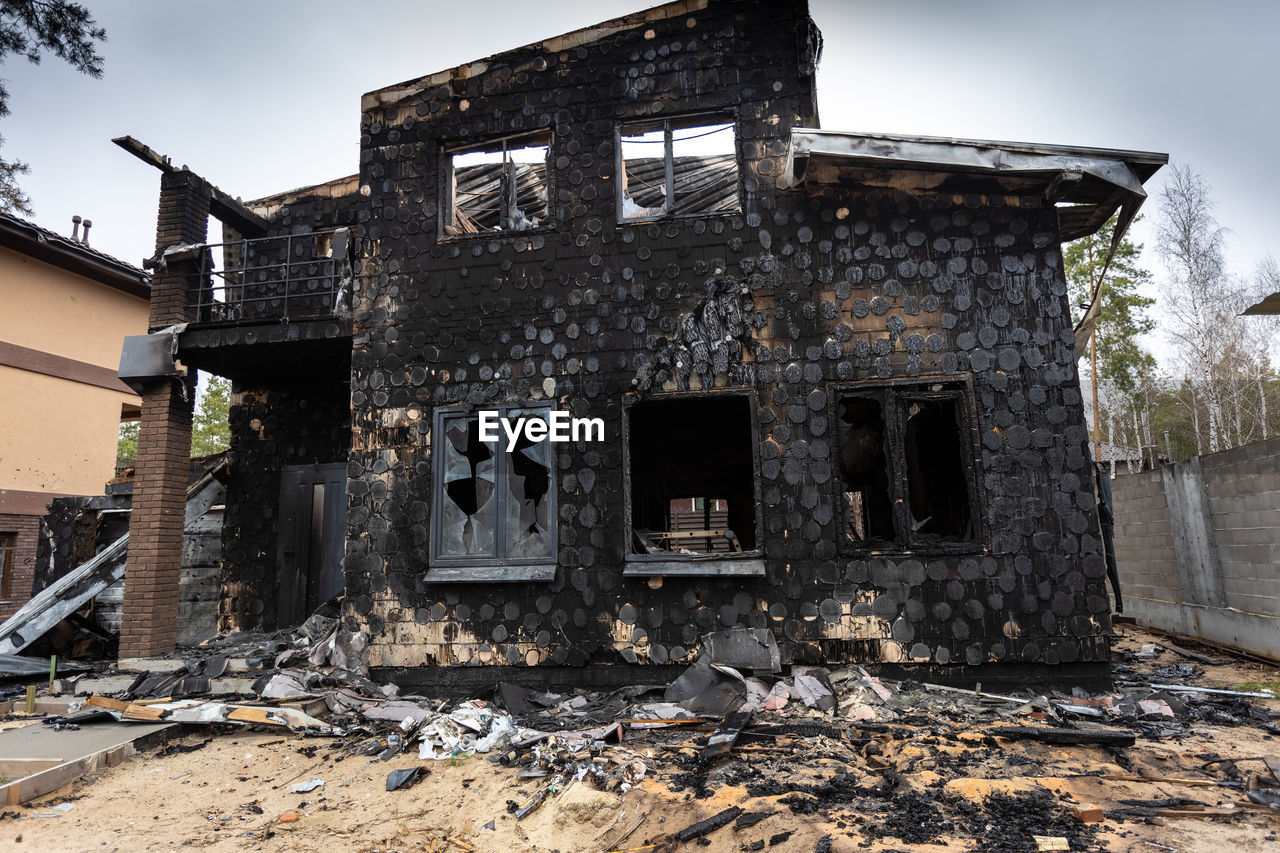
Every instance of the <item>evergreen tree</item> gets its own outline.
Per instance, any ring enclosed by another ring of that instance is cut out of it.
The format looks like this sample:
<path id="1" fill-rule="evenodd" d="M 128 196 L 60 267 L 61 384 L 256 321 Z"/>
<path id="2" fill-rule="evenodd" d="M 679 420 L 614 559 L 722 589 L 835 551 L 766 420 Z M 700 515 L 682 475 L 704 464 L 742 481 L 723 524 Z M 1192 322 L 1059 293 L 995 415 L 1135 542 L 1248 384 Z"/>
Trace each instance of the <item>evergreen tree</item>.
<path id="1" fill-rule="evenodd" d="M 1098 371 L 1100 380 L 1109 380 L 1120 390 L 1130 394 L 1141 380 L 1155 372 L 1156 360 L 1140 343 L 1140 337 L 1154 328 L 1155 322 L 1146 313 L 1156 300 L 1141 295 L 1139 288 L 1151 281 L 1151 274 L 1138 264 L 1142 246 L 1134 243 L 1126 236 L 1119 245 L 1108 268 L 1099 293 L 1101 312 L 1097 325 Z M 1116 223 L 1114 216 L 1104 227 L 1094 234 L 1064 246 L 1063 258 L 1071 302 L 1078 318 L 1081 306 L 1091 300 L 1095 281 L 1102 273 Z M 1088 358 L 1090 353 L 1082 352 L 1080 358 Z"/>
<path id="2" fill-rule="evenodd" d="M 77 70 L 95 78 L 102 75 L 103 60 L 97 51 L 97 43 L 107 40 L 105 30 L 98 26 L 86 8 L 77 3 L 60 0 L 0 0 L 0 64 L 11 54 L 22 54 L 30 63 L 39 64 L 43 53 L 49 52 L 64 60 Z M 17 184 L 17 176 L 30 170 L 24 162 L 0 159 L 0 211 L 30 215 L 32 210 L 29 198 Z M 8 115 L 9 92 L 0 79 L 0 116 Z"/>
<path id="3" fill-rule="evenodd" d="M 229 446 L 229 427 L 228 418 L 231 388 L 229 379 L 205 373 L 193 421 L 191 457 L 207 456 L 226 450 Z"/>

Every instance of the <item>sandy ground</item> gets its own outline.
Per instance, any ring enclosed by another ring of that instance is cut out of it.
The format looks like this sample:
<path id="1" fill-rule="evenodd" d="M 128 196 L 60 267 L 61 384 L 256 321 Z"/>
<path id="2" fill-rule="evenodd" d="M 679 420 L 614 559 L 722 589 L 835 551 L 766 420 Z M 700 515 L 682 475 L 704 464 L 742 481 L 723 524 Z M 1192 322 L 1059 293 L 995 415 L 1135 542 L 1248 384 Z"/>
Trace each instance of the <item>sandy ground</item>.
<path id="1" fill-rule="evenodd" d="M 1091 803 L 1113 811 L 1121 800 L 1184 797 L 1215 805 L 1243 799 L 1241 793 L 1218 787 L 1190 787 L 1174 781 L 1130 783 L 1077 777 L 1092 772 L 1180 779 L 1223 779 L 1223 775 L 1200 768 L 1208 752 L 1239 759 L 1280 753 L 1280 743 L 1258 726 L 1197 727 L 1183 740 L 1138 739 L 1137 746 L 1117 751 L 1095 746 L 1053 746 L 988 738 L 985 726 L 943 720 L 914 732 L 877 735 L 852 744 L 824 737 L 783 739 L 777 747 L 743 746 L 708 770 L 701 796 L 679 751 L 637 741 L 629 747 L 652 759 L 658 770 L 625 795 L 594 790 L 587 782 L 572 784 L 520 822 L 507 812 L 508 801 L 524 802 L 537 790 L 536 783 L 482 757 L 428 763 L 431 774 L 411 789 L 387 792 L 384 784 L 390 770 L 423 765 L 410 753 L 383 762 L 346 752 L 340 741 L 240 729 L 227 733 L 190 729 L 167 744 L 27 806 L 8 808 L 0 819 L 0 850 L 75 851 L 180 849 L 292 851 L 496 851 L 503 853 L 647 850 L 680 829 L 732 806 L 774 813 L 750 828 L 723 827 L 704 838 L 711 853 L 732 853 L 762 842 L 766 851 L 814 851 L 828 837 L 831 851 L 981 851 L 992 849 L 980 835 L 942 829 L 929 843 L 911 844 L 894 837 L 874 838 L 887 816 L 851 803 L 827 802 L 810 814 L 792 807 L 813 795 L 759 792 L 761 782 L 816 784 L 838 777 L 869 785 L 895 781 L 898 792 L 960 797 L 979 805 L 990 792 L 1048 791 L 1062 804 Z M 1091 842 L 1085 828 L 1069 831 L 1075 849 L 1129 851 L 1280 851 L 1280 809 L 1224 818 L 1106 819 Z M 1198 685 L 1232 688 L 1280 677 L 1273 668 L 1237 661 L 1225 666 L 1208 666 Z M 1160 639 L 1127 628 L 1121 650 Z M 318 777 L 326 784 L 308 793 L 289 793 L 289 787 Z M 37 817 L 59 803 L 73 804 L 61 817 Z M 1143 667 L 1188 661 L 1169 652 Z M 1261 770 L 1259 762 L 1240 762 L 1241 771 Z M 926 811 L 918 815 L 922 827 L 937 819 Z M 1034 830 L 1035 813 L 1017 818 Z"/>

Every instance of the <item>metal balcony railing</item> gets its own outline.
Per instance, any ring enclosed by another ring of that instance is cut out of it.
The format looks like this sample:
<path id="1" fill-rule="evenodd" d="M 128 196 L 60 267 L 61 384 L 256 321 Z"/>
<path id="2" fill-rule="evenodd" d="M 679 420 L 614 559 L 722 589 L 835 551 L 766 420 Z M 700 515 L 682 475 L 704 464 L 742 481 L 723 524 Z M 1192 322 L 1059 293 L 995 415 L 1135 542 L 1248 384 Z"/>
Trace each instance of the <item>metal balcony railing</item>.
<path id="1" fill-rule="evenodd" d="M 352 230 L 347 228 L 332 229 L 204 245 L 199 255 L 198 269 L 188 291 L 196 297 L 192 307 L 197 322 L 254 322 L 326 318 L 341 315 L 349 306 L 352 275 Z"/>

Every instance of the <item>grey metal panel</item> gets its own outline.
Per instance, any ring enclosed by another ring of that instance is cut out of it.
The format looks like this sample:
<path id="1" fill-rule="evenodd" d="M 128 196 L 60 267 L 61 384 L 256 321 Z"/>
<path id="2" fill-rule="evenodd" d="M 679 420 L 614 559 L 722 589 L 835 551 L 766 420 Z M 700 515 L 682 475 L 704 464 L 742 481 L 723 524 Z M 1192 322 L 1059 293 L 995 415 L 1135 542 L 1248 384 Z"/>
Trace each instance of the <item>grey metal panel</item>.
<path id="1" fill-rule="evenodd" d="M 1221 569 L 1200 456 L 1161 469 L 1165 495 L 1172 521 L 1172 533 L 1186 602 L 1212 606 L 1224 606 L 1225 598 Z"/>
<path id="2" fill-rule="evenodd" d="M 124 576 L 128 537 L 126 533 L 89 561 L 65 575 L 33 598 L 0 627 L 0 654 L 16 654 L 86 602 Z"/>
<path id="3" fill-rule="evenodd" d="M 322 604 L 342 592 L 345 584 L 341 566 L 346 543 L 346 463 L 332 463 L 321 465 L 285 466 L 281 472 L 277 545 L 277 579 L 279 592 L 278 619 L 280 625 L 300 622 Z"/>
<path id="4" fill-rule="evenodd" d="M 178 336 L 185 328 L 183 324 L 169 327 L 161 331 L 145 335 L 127 336 L 123 342 L 118 372 L 118 376 L 122 382 L 139 391 L 144 384 L 155 379 L 182 375 L 175 362 Z"/>

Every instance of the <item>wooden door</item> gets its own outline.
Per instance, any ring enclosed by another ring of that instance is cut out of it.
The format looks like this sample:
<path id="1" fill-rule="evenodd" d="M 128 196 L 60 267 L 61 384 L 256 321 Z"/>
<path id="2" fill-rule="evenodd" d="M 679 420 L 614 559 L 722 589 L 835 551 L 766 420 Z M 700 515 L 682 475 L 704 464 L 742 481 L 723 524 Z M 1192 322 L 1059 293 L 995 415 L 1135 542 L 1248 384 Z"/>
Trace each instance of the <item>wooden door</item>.
<path id="1" fill-rule="evenodd" d="M 301 623 L 320 605 L 342 592 L 345 586 L 342 570 L 346 536 L 346 463 L 334 463 L 325 465 L 285 466 L 281 475 L 277 556 L 279 594 L 277 614 L 277 627 Z"/>

